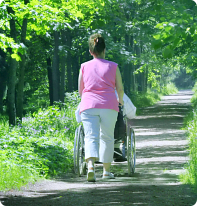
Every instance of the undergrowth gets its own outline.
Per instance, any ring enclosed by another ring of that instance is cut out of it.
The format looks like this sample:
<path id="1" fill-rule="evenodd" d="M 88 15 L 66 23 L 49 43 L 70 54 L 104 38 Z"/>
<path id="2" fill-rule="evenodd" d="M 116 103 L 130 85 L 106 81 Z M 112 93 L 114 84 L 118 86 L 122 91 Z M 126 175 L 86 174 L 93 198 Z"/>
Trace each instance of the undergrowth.
<path id="1" fill-rule="evenodd" d="M 1 117 L 0 126 L 0 190 L 3 191 L 13 189 L 18 189 L 29 182 L 33 182 L 41 178 L 47 178 L 64 173 L 73 168 L 73 146 L 75 130 L 78 125 L 75 119 L 74 111 L 79 101 L 79 99 L 76 93 L 67 94 L 66 101 L 64 105 L 61 104 L 51 107 L 40 109 L 32 115 L 28 115 L 24 117 L 22 123 L 10 128 L 7 121 L 4 121 Z"/>
<path id="2" fill-rule="evenodd" d="M 189 145 L 189 161 L 187 165 L 186 166 L 186 173 L 181 175 L 180 177 L 182 181 L 182 182 L 191 184 L 197 191 L 197 82 L 194 87 L 194 94 L 192 98 L 191 99 L 192 106 L 193 108 L 192 112 L 186 117 L 185 122 L 185 127 L 187 130 Z"/>
<path id="3" fill-rule="evenodd" d="M 169 83 L 159 91 L 157 90 L 148 89 L 147 92 L 140 92 L 131 94 L 130 98 L 135 106 L 137 107 L 137 114 L 140 114 L 141 112 L 141 108 L 143 108 L 154 105 L 156 102 L 160 101 L 162 96 L 164 95 L 168 95 L 177 93 L 179 91 L 173 83 Z"/>
<path id="4" fill-rule="evenodd" d="M 155 103 L 161 99 L 161 95 L 158 93 L 154 91 L 148 90 L 146 93 L 144 92 L 133 93 L 130 97 L 130 98 L 135 106 L 136 106 L 137 110 L 137 114 L 140 114 L 141 108 L 143 108 L 154 105 Z"/>
<path id="5" fill-rule="evenodd" d="M 161 91 L 162 95 L 166 95 L 175 94 L 179 91 L 178 90 L 174 83 L 170 83 L 172 82 L 169 83 L 161 89 Z"/>

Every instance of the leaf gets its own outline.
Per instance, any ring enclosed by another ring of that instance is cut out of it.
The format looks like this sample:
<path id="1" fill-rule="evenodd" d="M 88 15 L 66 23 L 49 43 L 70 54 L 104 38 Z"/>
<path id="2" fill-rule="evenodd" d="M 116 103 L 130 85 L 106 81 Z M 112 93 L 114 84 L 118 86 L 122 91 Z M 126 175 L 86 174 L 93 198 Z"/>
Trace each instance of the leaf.
<path id="1" fill-rule="evenodd" d="M 162 41 L 160 40 L 155 40 L 153 41 L 152 42 L 152 47 L 156 50 L 160 48 L 161 48 L 162 44 Z"/>
<path id="2" fill-rule="evenodd" d="M 21 61 L 21 59 L 19 55 L 15 53 L 10 56 L 14 59 L 16 59 L 16 61 Z"/>
<path id="3" fill-rule="evenodd" d="M 159 34 L 157 34 L 153 36 L 155 40 L 156 39 L 157 40 L 161 38 L 161 35 Z"/>
<path id="4" fill-rule="evenodd" d="M 173 50 L 168 47 L 166 47 L 163 51 L 162 53 L 164 58 L 166 58 L 164 59 L 172 58 L 173 54 Z"/>
<path id="5" fill-rule="evenodd" d="M 155 28 L 159 29 L 163 29 L 164 28 L 163 23 L 160 23 L 156 25 Z"/>
<path id="6" fill-rule="evenodd" d="M 180 41 L 180 38 L 176 38 L 173 42 L 173 46 L 176 47 Z"/>
<path id="7" fill-rule="evenodd" d="M 173 28 L 170 26 L 166 26 L 165 29 L 166 32 L 168 32 Z"/>
<path id="8" fill-rule="evenodd" d="M 169 43 L 173 41 L 174 41 L 174 39 L 175 37 L 171 35 L 172 36 L 169 36 L 166 38 L 164 40 L 165 43 Z"/>
<path id="9" fill-rule="evenodd" d="M 191 34 L 194 34 L 196 28 L 195 28 L 193 25 L 190 29 Z"/>
<path id="10" fill-rule="evenodd" d="M 161 17 L 160 19 L 161 21 L 165 21 L 167 19 L 165 17 Z"/>

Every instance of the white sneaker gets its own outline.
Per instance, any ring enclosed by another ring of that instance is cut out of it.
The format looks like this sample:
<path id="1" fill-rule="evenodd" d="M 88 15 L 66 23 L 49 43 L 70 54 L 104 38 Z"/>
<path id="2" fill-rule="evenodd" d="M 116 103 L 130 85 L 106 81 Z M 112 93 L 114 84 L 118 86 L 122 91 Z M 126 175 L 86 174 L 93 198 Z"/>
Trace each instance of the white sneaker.
<path id="1" fill-rule="evenodd" d="M 89 182 L 96 182 L 96 178 L 95 173 L 93 165 L 92 167 L 88 167 L 87 180 Z"/>
<path id="2" fill-rule="evenodd" d="M 109 172 L 104 171 L 106 172 L 103 173 L 103 177 L 101 178 L 106 179 L 115 179 L 114 174 L 113 174 Z"/>

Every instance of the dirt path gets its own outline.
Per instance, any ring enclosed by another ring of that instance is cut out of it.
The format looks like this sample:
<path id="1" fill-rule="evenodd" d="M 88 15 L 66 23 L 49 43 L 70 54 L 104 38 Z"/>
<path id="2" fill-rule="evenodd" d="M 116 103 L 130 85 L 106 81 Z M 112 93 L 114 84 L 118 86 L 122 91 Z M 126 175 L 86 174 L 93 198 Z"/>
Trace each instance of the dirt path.
<path id="1" fill-rule="evenodd" d="M 181 130 L 183 123 L 183 118 L 188 111 L 190 106 L 189 101 L 192 95 L 191 91 L 182 91 L 175 95 L 166 96 L 154 106 L 144 109 L 142 114 L 132 121 L 136 134 L 137 159 L 136 168 L 136 174 L 132 177 L 128 177 L 126 163 L 114 163 L 112 170 L 116 174 L 116 179 L 105 181 L 101 180 L 101 164 L 96 166 L 97 183 L 87 183 L 85 176 L 80 178 L 70 174 L 57 180 L 44 181 L 31 186 L 27 189 L 20 192 L 12 191 L 6 194 L 0 193 L 0 200 L 4 206 L 69 206 L 67 205 L 86 206 L 93 205 L 97 206 L 108 205 L 112 206 L 116 205 L 121 206 L 127 205 L 136 206 L 140 205 L 145 206 L 193 206 L 197 200 L 197 194 L 194 194 L 189 186 L 180 183 L 178 176 L 181 172 L 184 172 L 184 165 L 187 161 L 188 152 L 185 131 Z"/>

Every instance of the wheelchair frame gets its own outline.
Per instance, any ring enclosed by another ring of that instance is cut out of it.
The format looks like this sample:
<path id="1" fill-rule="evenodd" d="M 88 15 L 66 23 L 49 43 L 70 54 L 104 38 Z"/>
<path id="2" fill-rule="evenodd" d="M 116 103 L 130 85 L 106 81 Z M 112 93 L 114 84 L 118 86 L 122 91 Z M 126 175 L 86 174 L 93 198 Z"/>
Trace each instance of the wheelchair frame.
<path id="1" fill-rule="evenodd" d="M 126 129 L 126 143 L 122 150 L 121 153 L 117 153 L 115 154 L 122 155 L 122 157 L 126 157 L 127 161 L 128 171 L 128 175 L 131 176 L 132 176 L 133 173 L 134 175 L 136 163 L 136 153 L 135 134 L 134 129 L 129 125 L 128 120 L 126 117 L 127 116 L 122 117 L 124 118 Z M 84 129 L 82 125 L 79 125 L 76 130 L 75 132 L 74 147 L 74 172 L 80 176 L 86 174 L 86 170 L 85 153 L 85 143 L 84 139 L 85 137 L 84 133 Z"/>

